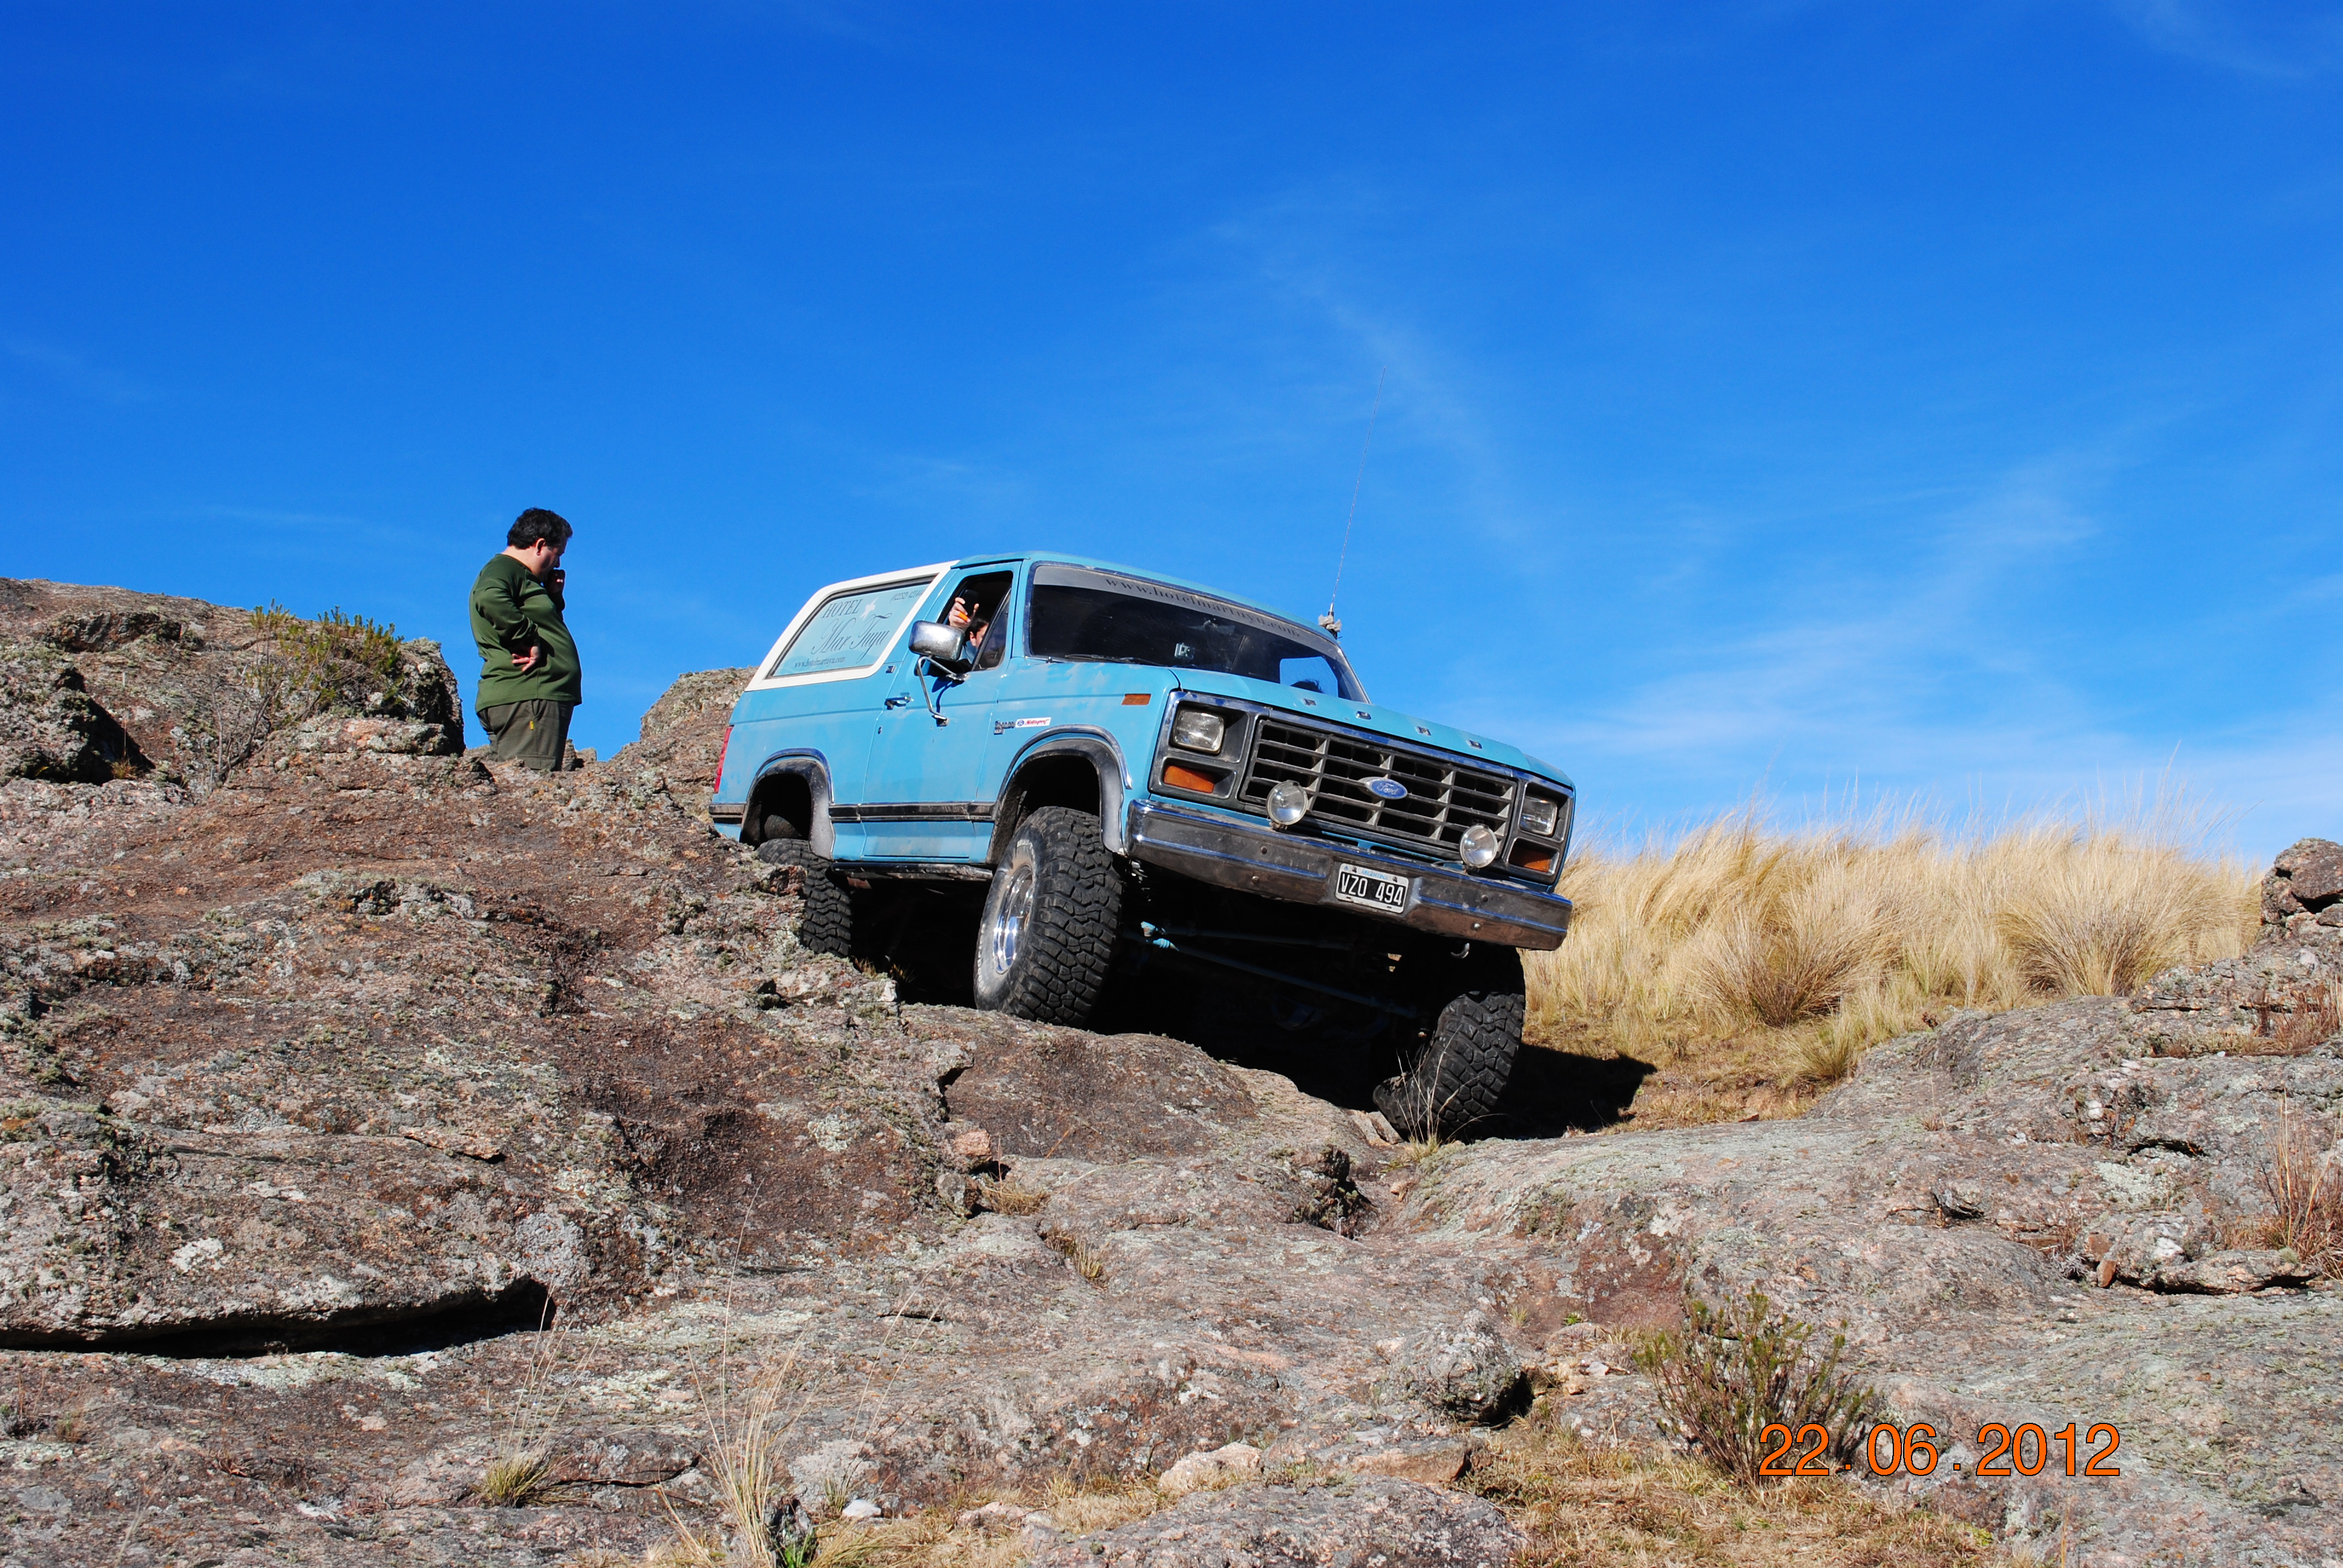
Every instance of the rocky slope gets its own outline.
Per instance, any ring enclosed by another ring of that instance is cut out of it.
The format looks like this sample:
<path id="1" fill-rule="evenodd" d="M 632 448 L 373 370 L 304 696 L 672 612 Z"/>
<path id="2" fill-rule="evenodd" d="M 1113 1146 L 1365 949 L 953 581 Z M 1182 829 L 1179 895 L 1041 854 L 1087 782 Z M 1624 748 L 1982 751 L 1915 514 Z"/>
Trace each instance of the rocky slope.
<path id="1" fill-rule="evenodd" d="M 2280 1110 L 2328 1148 L 2343 1101 L 2330 997 L 2343 949 L 2343 851 L 2305 847 L 2274 873 L 2265 940 L 2247 960 L 2162 980 L 2141 997 L 1972 1018 L 1881 1049 L 1813 1114 L 1795 1121 L 1476 1143 L 1404 1167 L 1369 1120 L 1169 1038 L 1089 1035 L 898 1000 L 890 980 L 797 946 L 798 876 L 715 837 L 701 819 L 724 681 L 681 689 L 610 762 L 541 778 L 456 755 L 452 702 L 277 729 L 199 799 L 186 716 L 256 654 L 216 607 L 55 585 L 0 583 L 0 725 L 14 776 L 0 789 L 0 1393 L 7 1407 L 0 1563 L 622 1562 L 716 1520 L 716 1472 L 743 1412 L 779 1427 L 797 1496 L 818 1517 L 861 1498 L 891 1514 L 1057 1475 L 1139 1480 L 1232 1442 L 1250 1445 L 1267 1476 L 1083 1542 L 1026 1526 L 1035 1556 L 1128 1563 L 1376 1555 L 1393 1562 L 1503 1563 L 1521 1540 L 1484 1503 L 1443 1489 L 1535 1379 L 1563 1419 L 1598 1438 L 1661 1438 L 1619 1337 L 1753 1287 L 1845 1332 L 1896 1413 L 1950 1434 L 1936 1476 L 1892 1483 L 2056 1561 L 2308 1563 L 2343 1558 L 2343 1296 L 2265 1242 L 2262 1175 Z M 2119 1479 L 1976 1478 L 1975 1429 L 1985 1421 L 2120 1428 Z M 518 1454 L 545 1465 L 521 1506 L 483 1497 L 489 1465 Z M 409 644 L 414 693 L 435 689 L 428 648 Z"/>

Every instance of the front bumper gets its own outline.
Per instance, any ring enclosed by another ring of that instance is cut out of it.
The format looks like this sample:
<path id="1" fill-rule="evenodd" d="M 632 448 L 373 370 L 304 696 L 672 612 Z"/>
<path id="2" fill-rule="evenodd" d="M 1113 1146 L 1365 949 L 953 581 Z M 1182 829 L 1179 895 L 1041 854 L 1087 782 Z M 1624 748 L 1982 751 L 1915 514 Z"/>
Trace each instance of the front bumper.
<path id="1" fill-rule="evenodd" d="M 1292 902 L 1326 905 L 1396 920 L 1413 928 L 1530 950 L 1557 949 L 1566 934 L 1574 906 L 1564 898 L 1322 839 L 1213 819 L 1143 800 L 1131 808 L 1127 829 L 1128 855 L 1200 881 Z M 1335 899 L 1335 869 L 1343 863 L 1407 879 L 1410 891 L 1404 910 L 1387 913 Z"/>

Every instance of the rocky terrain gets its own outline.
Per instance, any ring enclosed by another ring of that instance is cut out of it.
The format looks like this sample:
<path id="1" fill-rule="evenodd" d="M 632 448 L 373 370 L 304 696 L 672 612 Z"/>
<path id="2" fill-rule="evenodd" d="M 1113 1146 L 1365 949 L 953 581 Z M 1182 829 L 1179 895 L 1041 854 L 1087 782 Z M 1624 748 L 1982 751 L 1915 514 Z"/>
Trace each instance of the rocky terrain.
<path id="1" fill-rule="evenodd" d="M 235 706 L 271 654 L 243 612 L 106 589 L 0 584 L 0 1563 L 620 1563 L 695 1532 L 719 1541 L 723 1462 L 749 1420 L 777 1432 L 797 1503 L 825 1531 L 845 1511 L 891 1517 L 1057 1477 L 1206 1485 L 1151 1516 L 1085 1537 L 1045 1515 L 1009 1522 L 1034 1561 L 1506 1563 L 1523 1538 L 1489 1502 L 1448 1486 L 1532 1394 L 1591 1442 L 1668 1442 L 1624 1341 L 1753 1288 L 1846 1338 L 1896 1420 L 1930 1420 L 1946 1438 L 1936 1474 L 1883 1483 L 2054 1563 L 2329 1564 L 2343 1559 L 2343 1292 L 2270 1240 L 2265 1177 L 2279 1122 L 2326 1151 L 2343 1115 L 2343 849 L 2298 845 L 2271 875 L 2263 940 L 2245 960 L 2165 977 L 2139 996 L 1973 1017 L 1885 1046 L 1806 1117 L 1685 1130 L 1489 1140 L 1415 1158 L 1368 1116 L 1170 1038 L 1088 1034 L 900 1000 L 891 980 L 798 946 L 799 876 L 715 836 L 703 819 L 729 677 L 689 677 L 615 759 L 542 777 L 470 759 L 436 649 L 408 643 L 390 686 L 348 710 L 260 724 Z M 1976 1476 L 1984 1422 L 2117 1427 L 2119 1478 Z M 1560 1105 L 1602 1099 L 1550 1067 L 1539 1089 Z M 516 1459 L 529 1483 L 499 1490 L 490 1471 Z"/>

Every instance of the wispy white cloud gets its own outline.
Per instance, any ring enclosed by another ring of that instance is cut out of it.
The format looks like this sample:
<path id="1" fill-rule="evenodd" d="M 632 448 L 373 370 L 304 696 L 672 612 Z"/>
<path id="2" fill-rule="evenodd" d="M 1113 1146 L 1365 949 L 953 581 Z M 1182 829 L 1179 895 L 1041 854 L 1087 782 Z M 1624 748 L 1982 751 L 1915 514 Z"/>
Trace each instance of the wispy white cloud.
<path id="1" fill-rule="evenodd" d="M 1604 699 L 1593 671 L 1456 669 L 1450 684 L 1450 712 L 1600 782 L 1589 802 L 1635 800 L 1632 819 L 1734 809 L 1756 792 L 1805 799 L 1852 789 L 2009 813 L 2078 802 L 2168 779 L 2222 815 L 2237 847 L 2259 857 L 2308 832 L 2343 836 L 2343 697 L 2305 711 L 2210 724 L 2139 699 L 2140 685 L 2112 688 L 2074 669 L 2082 634 L 2068 629 L 2074 596 L 2094 592 L 2089 568 L 2106 550 L 2101 498 L 2125 465 L 2115 447 L 2056 453 L 2012 467 L 1968 502 L 1947 509 L 1907 549 L 1831 568 L 1808 568 L 1793 585 L 1753 583 L 1707 604 L 1719 621 L 1678 620 L 1642 658 L 1612 658 L 1604 674 L 1631 673 Z M 2298 586 L 2294 597 L 2324 601 L 2338 588 L 2328 580 Z M 1557 621 L 1551 646 L 1570 647 L 1568 628 Z"/>
<path id="2" fill-rule="evenodd" d="M 5 345 L 11 357 L 42 373 L 75 394 L 109 404 L 125 405 L 150 400 L 156 396 L 153 390 L 129 375 L 94 363 L 83 356 L 48 345 L 12 340 Z"/>
<path id="3" fill-rule="evenodd" d="M 1834 755 L 1909 756 L 1934 749 L 1952 713 L 1983 711 L 2000 732 L 2047 712 L 2071 713 L 2076 702 L 2036 641 L 2006 634 L 2000 602 L 2072 553 L 2097 531 L 2089 503 L 2110 465 L 2102 454 L 2066 454 L 2028 464 L 2004 477 L 1989 492 L 1945 517 L 1913 548 L 1880 548 L 1836 568 L 1807 566 L 1765 588 L 1751 584 L 1711 608 L 1724 620 L 1671 626 L 1661 668 L 1556 731 L 1573 744 L 1657 762 L 1787 746 Z"/>
<path id="4" fill-rule="evenodd" d="M 1363 432 L 1379 376 L 1384 386 L 1373 443 L 1385 460 L 1369 468 L 1365 486 L 1370 502 L 1399 454 L 1433 461 L 1442 472 L 1453 520 L 1490 543 L 1505 545 L 1518 562 L 1544 552 L 1553 543 L 1544 509 L 1530 502 L 1509 436 L 1493 411 L 1506 397 L 1482 359 L 1445 339 L 1437 325 L 1409 303 L 1416 297 L 1404 280 L 1417 246 L 1406 237 L 1423 219 L 1420 210 L 1367 181 L 1347 177 L 1295 189 L 1213 224 L 1205 237 L 1218 249 L 1225 297 L 1217 302 L 1236 321 L 1272 320 L 1291 339 L 1278 355 L 1265 344 L 1255 345 L 1280 382 L 1306 378 L 1311 397 L 1286 417 L 1345 430 L 1345 449 Z M 1352 474 L 1345 471 L 1339 490 L 1347 502 Z"/>
<path id="5" fill-rule="evenodd" d="M 2152 46 L 2167 53 L 2250 75 L 2284 78 L 2318 75 L 2343 65 L 2343 11 L 2330 6 L 2302 8 L 2267 4 L 2236 4 L 2229 0 L 2109 0 L 2112 11 Z"/>
<path id="6" fill-rule="evenodd" d="M 928 508 L 944 506 L 973 522 L 986 523 L 1030 509 L 1036 495 L 1030 475 L 1018 466 L 970 457 L 950 457 L 907 453 L 872 456 L 873 477 L 852 487 L 852 494 L 890 504 Z"/>

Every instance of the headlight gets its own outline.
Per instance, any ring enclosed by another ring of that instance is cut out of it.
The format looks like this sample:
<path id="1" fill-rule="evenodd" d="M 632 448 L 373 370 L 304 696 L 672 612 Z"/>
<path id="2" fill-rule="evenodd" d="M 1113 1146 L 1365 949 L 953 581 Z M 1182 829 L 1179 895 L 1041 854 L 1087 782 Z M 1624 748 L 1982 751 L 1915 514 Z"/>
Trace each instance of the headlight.
<path id="1" fill-rule="evenodd" d="M 1556 800 L 1531 794 L 1524 800 L 1521 819 L 1523 829 L 1542 837 L 1553 837 L 1560 818 L 1560 806 Z"/>
<path id="2" fill-rule="evenodd" d="M 1273 823 L 1280 828 L 1288 828 L 1299 823 L 1308 812 L 1311 802 L 1309 795 L 1301 786 L 1291 781 L 1284 781 L 1272 786 L 1268 794 L 1266 803 L 1268 813 Z"/>
<path id="3" fill-rule="evenodd" d="M 1484 869 L 1495 861 L 1503 843 L 1499 834 L 1486 825 L 1477 825 L 1466 829 L 1460 839 L 1460 855 L 1465 865 L 1473 869 Z"/>
<path id="4" fill-rule="evenodd" d="M 1182 708 L 1175 717 L 1172 736 L 1173 744 L 1188 749 L 1216 754 L 1222 749 L 1225 730 L 1224 722 L 1219 715 L 1202 709 Z"/>

